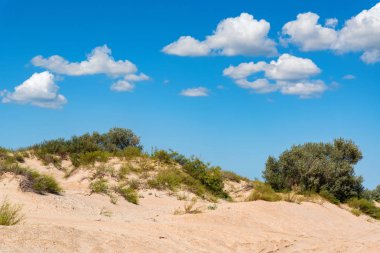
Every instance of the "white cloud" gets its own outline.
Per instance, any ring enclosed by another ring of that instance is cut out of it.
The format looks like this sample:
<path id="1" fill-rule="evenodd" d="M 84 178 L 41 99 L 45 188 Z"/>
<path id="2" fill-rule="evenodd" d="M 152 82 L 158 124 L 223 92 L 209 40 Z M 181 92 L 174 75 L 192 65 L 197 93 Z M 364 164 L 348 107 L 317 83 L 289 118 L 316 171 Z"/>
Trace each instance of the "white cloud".
<path id="1" fill-rule="evenodd" d="M 235 81 L 238 86 L 242 88 L 253 90 L 256 93 L 269 93 L 278 90 L 278 85 L 274 84 L 271 84 L 267 79 L 263 78 L 261 79 L 257 79 L 253 81 L 249 81 L 246 79 L 239 79 Z"/>
<path id="2" fill-rule="evenodd" d="M 272 61 L 268 63 L 261 61 L 257 63 L 252 62 L 246 63 L 242 63 L 237 66 L 231 66 L 227 68 L 223 72 L 225 76 L 228 76 L 234 79 L 242 79 L 259 72 L 265 72 L 265 76 L 271 79 L 276 80 L 298 80 L 308 78 L 315 75 L 320 73 L 321 71 L 314 62 L 309 59 L 305 58 L 296 57 L 288 54 L 284 54 L 279 57 L 277 61 Z"/>
<path id="3" fill-rule="evenodd" d="M 361 59 L 366 63 L 375 63 L 380 61 L 380 3 L 377 4 L 368 10 L 363 10 L 357 15 L 351 18 L 345 22 L 343 27 L 339 30 L 334 29 L 337 23 L 337 19 L 328 19 L 324 27 L 318 23 L 319 15 L 312 13 L 307 13 L 299 14 L 296 20 L 289 22 L 283 26 L 282 33 L 287 38 L 282 38 L 283 41 L 297 45 L 302 51 L 325 50 L 332 50 L 339 53 L 354 52 L 363 52 Z"/>
<path id="4" fill-rule="evenodd" d="M 339 36 L 338 40 L 333 47 L 335 49 L 342 52 L 355 51 L 370 51 L 376 49 L 380 50 L 380 3 L 375 5 L 375 6 L 368 10 L 364 10 L 357 15 L 346 21 L 344 26 L 339 32 Z"/>
<path id="5" fill-rule="evenodd" d="M 37 56 L 32 59 L 32 63 L 36 66 L 44 68 L 52 72 L 59 74 L 71 76 L 80 76 L 87 75 L 104 74 L 112 78 L 124 77 L 124 79 L 132 83 L 133 82 L 148 80 L 150 78 L 143 73 L 137 74 L 138 68 L 131 62 L 127 60 L 115 60 L 112 56 L 112 51 L 105 45 L 103 46 L 94 48 L 91 53 L 87 55 L 87 59 L 80 62 L 70 62 L 60 56 L 56 55 L 46 58 L 42 56 Z"/>
<path id="6" fill-rule="evenodd" d="M 243 63 L 237 66 L 231 66 L 225 69 L 223 74 L 232 78 L 236 84 L 240 87 L 251 90 L 257 93 L 268 93 L 278 91 L 284 94 L 297 95 L 302 98 L 317 97 L 329 88 L 321 80 L 310 80 L 310 78 L 320 73 L 321 71 L 315 63 L 309 59 L 297 57 L 287 54 L 283 54 L 276 61 L 272 61 L 268 63 L 262 61 L 257 63 L 251 62 L 247 63 Z M 264 74 L 265 78 L 257 78 L 253 81 L 249 81 L 248 77 L 260 73 Z"/>
<path id="7" fill-rule="evenodd" d="M 257 63 L 252 62 L 244 63 L 242 63 L 237 66 L 236 67 L 231 65 L 223 71 L 223 74 L 232 78 L 237 79 L 242 79 L 248 77 L 248 76 L 253 74 L 264 70 L 268 63 L 261 61 Z"/>
<path id="8" fill-rule="evenodd" d="M 136 86 L 132 83 L 126 80 L 119 80 L 111 85 L 111 90 L 119 92 L 132 91 L 135 87 Z"/>
<path id="9" fill-rule="evenodd" d="M 329 18 L 325 20 L 325 26 L 327 27 L 334 28 L 336 27 L 338 23 L 338 19 L 334 18 Z"/>
<path id="10" fill-rule="evenodd" d="M 47 71 L 39 73 L 34 73 L 31 77 L 15 88 L 13 92 L 4 91 L 2 95 L 3 96 L 2 103 L 10 103 L 29 104 L 40 107 L 51 108 L 60 108 L 67 103 L 66 98 L 62 95 L 58 94 L 59 87 L 55 84 L 54 75 Z"/>
<path id="11" fill-rule="evenodd" d="M 204 97 L 209 95 L 209 90 L 207 88 L 201 87 L 197 87 L 199 88 L 192 88 L 186 89 L 181 91 L 180 95 L 184 96 L 193 97 Z"/>
<path id="12" fill-rule="evenodd" d="M 364 52 L 361 57 L 360 57 L 362 61 L 368 64 L 371 64 L 376 63 L 380 61 L 380 48 L 379 50 L 375 49 L 371 50 L 369 50 Z"/>
<path id="13" fill-rule="evenodd" d="M 327 85 L 322 81 L 321 80 L 318 80 L 314 81 L 302 81 L 293 83 L 289 83 L 282 86 L 280 90 L 281 94 L 293 95 L 297 95 L 301 98 L 307 98 L 318 97 L 328 89 Z"/>
<path id="14" fill-rule="evenodd" d="M 309 13 L 297 14 L 297 20 L 286 23 L 283 27 L 282 30 L 283 35 L 290 36 L 284 40 L 300 47 L 304 51 L 309 51 L 325 49 L 329 49 L 333 43 L 337 40 L 337 34 L 335 30 L 328 27 L 324 27 L 318 24 L 319 17 L 316 13 L 307 12 Z"/>
<path id="15" fill-rule="evenodd" d="M 205 41 L 200 41 L 190 36 L 182 36 L 176 41 L 164 47 L 162 51 L 166 53 L 181 56 L 203 56 L 213 54 L 230 56 L 237 55 L 273 56 L 277 54 L 276 45 L 274 41 L 268 38 L 268 33 L 270 29 L 270 24 L 264 20 L 256 20 L 252 15 L 245 13 L 241 13 L 241 15 L 237 17 L 224 19 L 218 24 L 216 29 L 212 35 L 206 36 Z"/>
<path id="16" fill-rule="evenodd" d="M 201 42 L 195 39 L 190 36 L 181 36 L 178 40 L 166 46 L 161 50 L 167 54 L 171 54 L 179 56 L 204 56 L 209 54 L 210 53 L 210 49 L 206 43 L 205 42 Z"/>
<path id="17" fill-rule="evenodd" d="M 269 65 L 268 63 L 265 68 L 265 73 L 268 78 L 275 80 L 295 80 L 306 79 L 310 77 L 320 73 L 321 71 L 313 61 L 309 59 L 305 58 L 296 57 L 288 54 L 284 54 L 279 57 L 277 61 L 271 61 Z"/>
<path id="18" fill-rule="evenodd" d="M 347 80 L 351 80 L 356 79 L 356 76 L 355 76 L 351 74 L 346 74 L 348 75 L 343 76 L 343 79 Z"/>

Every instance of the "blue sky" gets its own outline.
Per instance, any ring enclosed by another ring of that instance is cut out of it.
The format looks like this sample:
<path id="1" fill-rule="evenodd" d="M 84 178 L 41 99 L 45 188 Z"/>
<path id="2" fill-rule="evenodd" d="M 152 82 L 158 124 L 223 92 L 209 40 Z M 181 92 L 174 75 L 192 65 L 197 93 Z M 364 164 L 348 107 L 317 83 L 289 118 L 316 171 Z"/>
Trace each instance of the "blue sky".
<path id="1" fill-rule="evenodd" d="M 171 148 L 187 155 L 195 154 L 207 161 L 252 178 L 260 176 L 268 155 L 278 155 L 293 144 L 308 142 L 330 141 L 338 137 L 352 139 L 363 150 L 364 158 L 357 166 L 357 173 L 364 176 L 366 186 L 372 188 L 380 183 L 378 159 L 380 155 L 380 87 L 379 83 L 380 63 L 380 6 L 377 1 L 314 1 L 310 0 L 272 1 L 237 0 L 233 1 L 90 1 L 32 1 L 0 1 L 0 102 L 0 145 L 15 148 L 58 137 L 68 137 L 90 131 L 104 132 L 115 126 L 130 128 L 140 135 L 147 151 L 153 147 Z"/>

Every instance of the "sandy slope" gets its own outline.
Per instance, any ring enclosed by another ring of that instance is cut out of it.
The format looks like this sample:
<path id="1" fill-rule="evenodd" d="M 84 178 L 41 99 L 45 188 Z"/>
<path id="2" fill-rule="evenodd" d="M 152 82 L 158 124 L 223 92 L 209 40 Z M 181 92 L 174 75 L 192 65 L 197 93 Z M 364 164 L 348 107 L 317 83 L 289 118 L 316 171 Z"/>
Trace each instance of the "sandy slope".
<path id="1" fill-rule="evenodd" d="M 175 210 L 182 207 L 187 201 L 180 201 L 164 192 L 146 190 L 141 192 L 140 205 L 133 205 L 120 198 L 117 205 L 111 204 L 107 196 L 89 195 L 85 181 L 80 180 L 81 176 L 75 176 L 66 181 L 57 172 L 56 176 L 59 177 L 66 190 L 62 196 L 50 195 L 45 196 L 21 192 L 18 187 L 18 180 L 10 175 L 5 175 L 0 181 L 0 200 L 6 197 L 14 203 L 22 204 L 26 218 L 23 224 L 11 227 L 0 227 L 0 252 L 380 252 L 380 222 L 374 221 L 365 216 L 357 217 L 345 210 L 327 203 L 322 205 L 311 203 L 298 204 L 283 202 L 270 203 L 261 201 L 234 203 L 223 202 L 218 204 L 216 210 L 206 209 L 212 204 L 205 202 L 197 204 L 203 208 L 204 212 L 200 214 L 173 215 Z"/>

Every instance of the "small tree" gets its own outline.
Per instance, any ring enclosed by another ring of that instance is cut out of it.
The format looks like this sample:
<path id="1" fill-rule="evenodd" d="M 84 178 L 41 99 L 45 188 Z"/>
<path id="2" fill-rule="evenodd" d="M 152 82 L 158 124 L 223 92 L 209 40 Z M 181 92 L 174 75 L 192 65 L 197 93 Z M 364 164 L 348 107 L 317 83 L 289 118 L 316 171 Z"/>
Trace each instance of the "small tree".
<path id="1" fill-rule="evenodd" d="M 278 160 L 273 157 L 269 157 L 267 161 L 265 170 L 263 172 L 263 176 L 267 182 L 276 190 L 291 190 L 292 186 L 297 185 L 304 191 L 313 191 L 318 192 L 323 191 L 327 191 L 332 194 L 341 201 L 347 200 L 348 198 L 360 196 L 363 191 L 362 178 L 355 176 L 354 165 L 362 159 L 362 154 L 358 147 L 351 141 L 340 139 L 335 139 L 333 144 L 327 143 L 307 143 L 302 145 L 294 146 L 289 150 L 287 150 L 281 154 Z"/>

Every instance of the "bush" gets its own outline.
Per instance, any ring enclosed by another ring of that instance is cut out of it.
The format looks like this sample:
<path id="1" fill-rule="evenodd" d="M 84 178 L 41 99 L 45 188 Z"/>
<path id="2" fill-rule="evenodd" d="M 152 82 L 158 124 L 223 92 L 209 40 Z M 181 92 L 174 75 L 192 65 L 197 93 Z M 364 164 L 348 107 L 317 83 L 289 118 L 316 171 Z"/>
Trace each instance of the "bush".
<path id="1" fill-rule="evenodd" d="M 326 190 L 323 190 L 319 192 L 319 194 L 320 196 L 328 201 L 333 204 L 338 205 L 340 204 L 340 201 L 332 194 Z"/>
<path id="2" fill-rule="evenodd" d="M 138 157 L 142 155 L 142 152 L 140 148 L 139 147 L 129 146 L 131 147 L 126 147 L 121 153 L 121 155 L 127 159 L 132 159 L 136 157 Z"/>
<path id="3" fill-rule="evenodd" d="M 118 187 L 117 191 L 125 200 L 129 202 L 137 205 L 138 203 L 138 194 L 136 190 L 131 187 Z"/>
<path id="4" fill-rule="evenodd" d="M 92 193 L 102 193 L 107 194 L 109 189 L 108 183 L 107 180 L 103 179 L 97 179 L 90 184 L 90 188 Z"/>
<path id="5" fill-rule="evenodd" d="M 22 176 L 25 178 L 20 182 L 20 186 L 22 190 L 26 191 L 30 190 L 40 194 L 48 193 L 57 194 L 61 194 L 62 190 L 57 181 L 51 176 L 43 174 L 31 169 L 21 167 L 16 164 L 0 164 L 0 175 L 7 172 Z"/>
<path id="6" fill-rule="evenodd" d="M 281 197 L 274 191 L 270 185 L 259 181 L 254 181 L 252 182 L 253 186 L 253 189 L 247 200 L 250 201 L 262 200 L 272 202 L 281 200 Z"/>
<path id="7" fill-rule="evenodd" d="M 336 139 L 333 144 L 317 143 L 307 143 L 303 145 L 295 146 L 281 154 L 278 160 L 272 157 L 268 158 L 263 175 L 267 183 L 271 185 L 273 189 L 279 191 L 286 190 L 290 190 L 293 185 L 299 185 L 302 191 L 314 191 L 318 193 L 323 190 L 326 190 L 333 195 L 340 201 L 344 201 L 350 198 L 360 196 L 363 190 L 362 182 L 362 178 L 355 176 L 354 166 L 358 161 L 362 159 L 362 154 L 358 147 L 353 142 L 342 139 Z"/>
<path id="8" fill-rule="evenodd" d="M 208 190 L 214 195 L 218 197 L 225 198 L 229 197 L 224 191 L 224 185 L 222 173 L 220 167 L 210 167 L 197 158 L 192 158 L 186 162 L 183 166 L 184 171 L 186 172 L 195 179 L 200 181 L 205 187 Z"/>
<path id="9" fill-rule="evenodd" d="M 33 190 L 38 193 L 43 194 L 46 192 L 52 193 L 55 194 L 59 194 L 62 190 L 58 183 L 57 182 L 52 176 L 46 175 L 37 175 L 33 177 L 35 178 L 33 179 L 32 188 Z"/>
<path id="10" fill-rule="evenodd" d="M 363 191 L 362 196 L 364 198 L 368 200 L 380 201 L 380 185 L 379 185 L 373 190 L 369 190 L 367 189 Z"/>
<path id="11" fill-rule="evenodd" d="M 247 181 L 248 183 L 249 179 L 244 177 L 243 177 L 239 175 L 234 172 L 230 171 L 223 171 L 222 174 L 223 180 L 227 180 L 239 183 L 242 181 Z"/>
<path id="12" fill-rule="evenodd" d="M 22 221 L 24 217 L 21 213 L 22 207 L 19 205 L 14 205 L 9 202 L 8 202 L 5 198 L 0 205 L 0 225 L 3 226 L 10 226 L 15 225 Z"/>
<path id="13" fill-rule="evenodd" d="M 374 203 L 371 201 L 365 199 L 361 199 L 353 198 L 348 201 L 348 205 L 353 208 L 358 210 L 365 214 L 369 215 L 369 216 L 378 220 L 380 220 L 380 208 L 376 207 Z"/>
<path id="14" fill-rule="evenodd" d="M 164 150 L 155 150 L 152 155 L 152 158 L 156 159 L 161 162 L 164 163 L 168 164 L 172 162 L 172 157 L 170 153 Z"/>
<path id="15" fill-rule="evenodd" d="M 128 147 L 135 147 L 141 150 L 140 140 L 130 129 L 114 128 L 107 133 L 101 134 L 95 132 L 91 134 L 87 133 L 81 136 L 74 136 L 68 140 L 61 139 L 46 141 L 40 144 L 32 146 L 31 148 L 40 159 L 45 160 L 49 157 L 45 155 L 53 155 L 58 156 L 62 159 L 69 157 L 74 161 L 73 164 L 76 164 L 76 157 L 70 157 L 75 154 L 77 155 L 99 151 L 106 151 L 112 153 L 114 153 L 122 151 Z"/>
<path id="16" fill-rule="evenodd" d="M 155 188 L 161 190 L 165 189 L 169 189 L 173 191 L 176 191 L 178 187 L 180 187 L 182 183 L 184 183 L 185 174 L 184 176 L 179 170 L 173 169 L 165 169 L 167 170 L 162 170 L 158 172 L 157 176 L 153 179 L 148 181 L 148 185 L 153 188 Z"/>
<path id="17" fill-rule="evenodd" d="M 111 156 L 109 152 L 103 151 L 92 151 L 94 152 L 89 152 L 81 154 L 78 157 L 78 163 L 82 166 L 94 165 L 97 162 L 104 162 L 104 163 L 108 161 L 110 157 Z"/>

